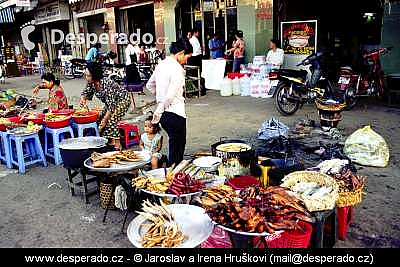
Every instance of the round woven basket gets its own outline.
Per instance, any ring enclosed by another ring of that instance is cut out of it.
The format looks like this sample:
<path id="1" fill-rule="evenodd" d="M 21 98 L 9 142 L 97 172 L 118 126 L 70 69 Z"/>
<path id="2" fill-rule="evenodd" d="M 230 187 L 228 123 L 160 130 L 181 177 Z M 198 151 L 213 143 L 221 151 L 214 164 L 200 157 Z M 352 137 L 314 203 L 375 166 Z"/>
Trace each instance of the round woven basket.
<path id="1" fill-rule="evenodd" d="M 334 208 L 339 197 L 338 191 L 339 187 L 335 180 L 331 177 L 325 174 L 319 172 L 311 171 L 297 171 L 291 173 L 284 177 L 283 182 L 281 186 L 291 189 L 299 182 L 314 182 L 321 186 L 332 186 L 333 190 L 322 198 L 318 198 L 302 197 L 299 195 L 298 197 L 303 200 L 307 208 L 310 212 L 317 211 L 330 210 Z"/>
<path id="2" fill-rule="evenodd" d="M 107 208 L 107 203 L 108 205 L 108 209 L 116 209 L 115 204 L 115 196 L 113 191 L 112 190 L 113 188 L 112 184 L 106 184 L 101 182 L 100 185 L 100 203 L 102 208 L 105 209 Z"/>
<path id="3" fill-rule="evenodd" d="M 336 203 L 337 207 L 340 207 L 353 206 L 362 202 L 362 197 L 364 193 L 363 187 L 360 188 L 354 191 L 346 192 L 339 192 L 339 197 Z"/>

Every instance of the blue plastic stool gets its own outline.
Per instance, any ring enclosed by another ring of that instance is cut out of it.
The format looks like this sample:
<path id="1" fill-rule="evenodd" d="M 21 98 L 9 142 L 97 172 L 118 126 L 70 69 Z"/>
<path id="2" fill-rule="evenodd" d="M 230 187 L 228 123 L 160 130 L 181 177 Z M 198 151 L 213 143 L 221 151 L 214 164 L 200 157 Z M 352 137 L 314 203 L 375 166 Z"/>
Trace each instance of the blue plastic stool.
<path id="1" fill-rule="evenodd" d="M 9 138 L 10 157 L 11 164 L 18 166 L 19 173 L 25 173 L 26 167 L 38 163 L 42 163 L 45 168 L 47 165 L 46 159 L 43 152 L 39 138 L 37 133 L 26 135 L 16 135 L 10 134 L 8 138 Z"/>
<path id="2" fill-rule="evenodd" d="M 11 157 L 9 140 L 8 135 L 8 133 L 6 132 L 1 131 L 0 134 L 0 160 L 6 164 L 7 168 L 12 168 Z"/>
<path id="3" fill-rule="evenodd" d="M 99 130 L 96 122 L 94 122 L 92 123 L 81 124 L 73 123 L 71 125 L 74 131 L 75 133 L 76 131 L 76 137 L 82 137 L 84 136 L 84 132 L 87 128 L 88 132 L 87 136 L 93 135 L 96 136 L 100 136 Z"/>
<path id="4" fill-rule="evenodd" d="M 68 126 L 67 127 L 61 128 L 56 128 L 56 129 L 45 127 L 45 156 L 54 159 L 54 165 L 58 165 L 62 164 L 62 160 L 59 147 L 60 142 L 64 139 L 67 139 L 66 135 L 69 134 L 72 139 L 74 136 L 72 127 Z M 49 135 L 51 135 L 51 141 L 53 142 L 49 142 Z M 52 144 L 52 146 L 49 145 Z"/>

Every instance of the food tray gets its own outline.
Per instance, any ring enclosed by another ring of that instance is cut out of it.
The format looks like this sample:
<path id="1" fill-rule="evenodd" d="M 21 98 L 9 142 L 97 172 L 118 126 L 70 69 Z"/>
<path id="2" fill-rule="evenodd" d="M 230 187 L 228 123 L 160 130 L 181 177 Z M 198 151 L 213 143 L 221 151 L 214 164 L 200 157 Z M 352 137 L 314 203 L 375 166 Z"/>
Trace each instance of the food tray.
<path id="1" fill-rule="evenodd" d="M 143 160 L 132 162 L 127 161 L 123 161 L 123 164 L 120 163 L 112 164 L 111 167 L 107 168 L 102 167 L 98 168 L 92 166 L 92 162 L 91 158 L 86 159 L 84 162 L 84 166 L 88 168 L 93 171 L 100 172 L 111 173 L 124 172 L 140 168 L 149 163 L 150 163 L 151 157 L 151 153 L 150 153 L 146 151 L 133 151 L 136 153 L 140 156 L 141 156 Z M 117 153 L 117 151 L 114 151 L 105 153 L 103 154 L 107 155 L 111 155 Z"/>
<path id="2" fill-rule="evenodd" d="M 203 208 L 197 206 L 184 204 L 172 204 L 168 206 L 174 216 L 175 220 L 181 229 L 186 238 L 177 248 L 194 248 L 198 246 L 203 242 L 211 235 L 213 228 L 213 224 Z M 149 221 L 141 215 L 138 215 L 132 220 L 127 229 L 128 240 L 137 248 L 144 248 L 140 243 L 141 238 L 144 234 L 147 228 L 139 227 L 144 223 L 149 223 Z"/>
<path id="3" fill-rule="evenodd" d="M 332 186 L 333 188 L 332 192 L 326 194 L 324 198 L 316 198 L 316 199 L 300 197 L 303 201 L 310 212 L 319 211 L 330 210 L 334 208 L 339 197 L 338 191 L 339 187 L 334 178 L 322 173 L 314 171 L 297 171 L 289 174 L 283 178 L 281 186 L 286 188 L 291 189 L 299 182 L 315 182 L 321 186 Z"/>
<path id="4" fill-rule="evenodd" d="M 79 115 L 73 114 L 72 117 L 75 123 L 80 124 L 82 124 L 96 122 L 98 113 L 94 111 L 90 111 L 83 115 Z"/>
<path id="5" fill-rule="evenodd" d="M 70 121 L 71 117 L 71 116 L 68 117 L 62 120 L 53 121 L 49 121 L 45 119 L 44 120 L 45 125 L 50 128 L 63 128 L 69 126 Z"/>

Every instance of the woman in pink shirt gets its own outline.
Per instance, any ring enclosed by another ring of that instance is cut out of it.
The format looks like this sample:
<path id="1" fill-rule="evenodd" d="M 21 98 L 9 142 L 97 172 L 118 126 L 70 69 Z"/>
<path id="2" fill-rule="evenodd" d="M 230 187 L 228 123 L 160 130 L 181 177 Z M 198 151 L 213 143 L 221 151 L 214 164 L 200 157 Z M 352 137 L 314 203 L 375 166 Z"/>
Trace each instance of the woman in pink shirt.
<path id="1" fill-rule="evenodd" d="M 234 58 L 232 72 L 239 72 L 240 70 L 240 65 L 245 63 L 244 62 L 245 48 L 245 43 L 243 39 L 243 32 L 239 30 L 235 34 L 236 39 L 233 44 L 233 47 L 230 49 L 226 51 L 228 55 L 233 52 L 234 54 Z"/>

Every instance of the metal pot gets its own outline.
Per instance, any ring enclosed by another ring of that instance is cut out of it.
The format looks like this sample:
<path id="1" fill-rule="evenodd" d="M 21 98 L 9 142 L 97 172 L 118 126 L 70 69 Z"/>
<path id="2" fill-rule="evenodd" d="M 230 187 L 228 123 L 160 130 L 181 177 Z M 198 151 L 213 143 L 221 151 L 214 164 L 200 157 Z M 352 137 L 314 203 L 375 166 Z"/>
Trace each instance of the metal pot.
<path id="1" fill-rule="evenodd" d="M 64 140 L 60 143 L 60 152 L 63 162 L 65 168 L 75 169 L 84 167 L 84 161 L 91 156 L 94 151 L 101 153 L 106 151 L 104 150 L 106 146 L 107 140 L 106 138 L 89 136 L 85 137 L 72 138 Z"/>
<path id="2" fill-rule="evenodd" d="M 213 156 L 216 156 L 221 158 L 224 160 L 235 158 L 236 158 L 240 161 L 239 162 L 241 165 L 246 167 L 250 165 L 255 159 L 255 150 L 246 141 L 239 139 L 229 139 L 223 140 L 222 141 L 223 137 L 221 137 L 220 142 L 214 143 L 216 144 L 211 145 L 211 151 Z M 222 144 L 228 144 L 231 143 L 240 143 L 245 144 L 250 146 L 250 149 L 246 150 L 237 151 L 233 152 L 229 152 L 218 149 L 218 146 Z"/>

